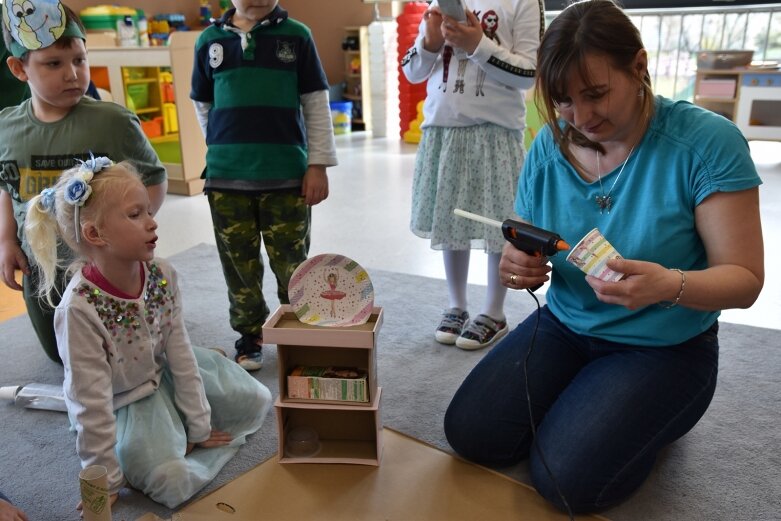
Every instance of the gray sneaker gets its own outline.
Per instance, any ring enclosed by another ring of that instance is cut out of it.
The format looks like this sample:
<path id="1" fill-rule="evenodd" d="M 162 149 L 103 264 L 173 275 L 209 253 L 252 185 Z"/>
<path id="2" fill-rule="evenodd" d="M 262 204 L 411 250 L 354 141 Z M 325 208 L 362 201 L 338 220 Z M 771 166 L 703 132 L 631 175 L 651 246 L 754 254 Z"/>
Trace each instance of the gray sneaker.
<path id="1" fill-rule="evenodd" d="M 455 341 L 456 346 L 465 350 L 478 350 L 489 346 L 508 333 L 508 328 L 506 320 L 497 321 L 484 314 L 480 314 L 473 320 L 468 325 L 461 334 Z"/>
<path id="2" fill-rule="evenodd" d="M 465 324 L 469 317 L 468 312 L 459 308 L 451 308 L 443 311 L 441 321 L 435 333 L 435 338 L 437 342 L 449 345 L 453 345 L 462 333 Z"/>

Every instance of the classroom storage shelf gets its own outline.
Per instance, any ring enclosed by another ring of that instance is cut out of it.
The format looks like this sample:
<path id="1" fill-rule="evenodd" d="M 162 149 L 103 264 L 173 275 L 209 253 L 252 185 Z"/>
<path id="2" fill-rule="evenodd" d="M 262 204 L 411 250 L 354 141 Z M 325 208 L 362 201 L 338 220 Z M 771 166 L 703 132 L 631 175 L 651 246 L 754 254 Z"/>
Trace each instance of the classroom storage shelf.
<path id="1" fill-rule="evenodd" d="M 169 45 L 164 47 L 117 47 L 113 39 L 106 37 L 104 33 L 88 33 L 89 62 L 96 85 L 109 91 L 113 101 L 134 111 L 142 122 L 142 127 L 167 170 L 169 193 L 192 195 L 202 193 L 204 181 L 199 178 L 205 167 L 206 144 L 189 97 L 195 41 L 200 33 L 196 31 L 178 31 L 171 34 Z"/>

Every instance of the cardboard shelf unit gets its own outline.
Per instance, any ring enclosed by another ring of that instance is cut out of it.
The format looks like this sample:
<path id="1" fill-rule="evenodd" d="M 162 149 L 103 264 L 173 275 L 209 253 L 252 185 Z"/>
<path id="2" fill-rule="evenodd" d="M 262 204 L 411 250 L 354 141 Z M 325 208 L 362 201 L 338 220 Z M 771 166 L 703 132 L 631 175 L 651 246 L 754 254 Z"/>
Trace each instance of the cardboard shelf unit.
<path id="1" fill-rule="evenodd" d="M 88 33 L 89 60 L 91 69 L 103 69 L 113 101 L 127 108 L 128 89 L 134 90 L 138 87 L 139 92 L 147 89 L 147 106 L 134 108 L 142 121 L 162 118 L 162 135 L 150 139 L 154 146 L 172 147 L 172 155 L 181 162 L 168 162 L 162 158 L 168 174 L 168 191 L 175 194 L 192 195 L 202 192 L 204 183 L 200 176 L 205 167 L 206 147 L 205 141 L 189 97 L 195 43 L 199 31 L 176 31 L 171 34 L 169 45 L 164 47 L 117 47 L 112 39 L 105 37 L 104 33 Z M 166 74 L 170 70 L 171 83 L 161 77 L 161 73 Z M 167 96 L 176 100 L 176 103 L 166 102 Z M 133 72 L 141 72 L 140 77 L 134 77 Z M 169 89 L 174 92 L 164 93 L 162 89 Z"/>
<path id="2" fill-rule="evenodd" d="M 382 453 L 381 389 L 378 385 L 376 348 L 377 336 L 383 320 L 383 309 L 375 306 L 368 321 L 363 325 L 346 327 L 331 327 L 315 326 L 300 322 L 290 306 L 282 305 L 263 325 L 263 342 L 277 344 L 280 394 L 275 403 L 279 433 L 279 451 L 280 463 L 342 463 L 379 465 Z M 288 396 L 287 377 L 296 366 L 334 366 L 353 367 L 366 371 L 369 402 L 311 399 L 292 399 Z M 316 455 L 307 457 L 291 457 L 285 453 L 286 436 L 290 429 L 304 426 L 313 428 L 318 432 L 321 449 Z"/>

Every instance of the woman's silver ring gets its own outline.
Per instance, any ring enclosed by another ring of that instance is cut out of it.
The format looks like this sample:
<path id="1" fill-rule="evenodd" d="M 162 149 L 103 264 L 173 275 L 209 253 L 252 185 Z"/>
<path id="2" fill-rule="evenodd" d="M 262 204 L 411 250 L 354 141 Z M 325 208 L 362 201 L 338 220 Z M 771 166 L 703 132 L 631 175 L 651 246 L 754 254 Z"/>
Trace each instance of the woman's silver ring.
<path id="1" fill-rule="evenodd" d="M 514 274 L 510 276 L 509 280 L 512 285 L 515 285 L 516 283 L 517 275 Z"/>

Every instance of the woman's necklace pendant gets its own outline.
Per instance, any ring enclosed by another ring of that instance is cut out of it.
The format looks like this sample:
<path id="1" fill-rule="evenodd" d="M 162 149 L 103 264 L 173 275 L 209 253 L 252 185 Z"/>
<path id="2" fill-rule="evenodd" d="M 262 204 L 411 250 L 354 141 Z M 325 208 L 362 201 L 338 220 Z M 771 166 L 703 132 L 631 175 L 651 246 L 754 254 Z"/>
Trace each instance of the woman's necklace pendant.
<path id="1" fill-rule="evenodd" d="M 601 176 L 600 157 L 599 151 L 595 150 L 596 159 L 597 175 L 600 187 L 600 195 L 595 195 L 595 201 L 601 215 L 606 211 L 609 215 L 613 204 L 612 192 L 621 176 L 634 149 L 634 146 L 632 146 L 618 173 L 618 174 L 607 194 L 604 193 Z"/>
<path id="2" fill-rule="evenodd" d="M 595 196 L 595 200 L 601 215 L 605 210 L 609 214 L 613 204 L 613 200 L 610 194 L 605 195 L 599 195 Z"/>

